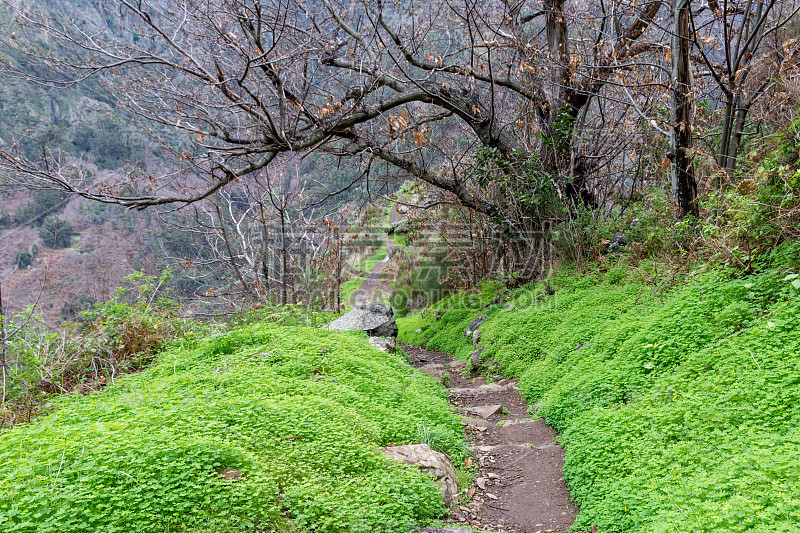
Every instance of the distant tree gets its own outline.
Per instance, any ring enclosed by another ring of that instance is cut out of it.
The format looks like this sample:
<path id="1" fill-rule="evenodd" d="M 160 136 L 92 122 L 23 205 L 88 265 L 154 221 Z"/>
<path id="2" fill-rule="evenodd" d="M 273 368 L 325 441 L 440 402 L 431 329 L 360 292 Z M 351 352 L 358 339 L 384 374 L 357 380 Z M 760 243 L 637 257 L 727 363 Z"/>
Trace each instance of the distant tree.
<path id="1" fill-rule="evenodd" d="M 743 3 L 730 0 L 708 1 L 707 7 L 686 6 L 692 30 L 685 38 L 690 40 L 698 67 L 700 81 L 705 80 L 705 91 L 710 99 L 717 101 L 719 107 L 714 126 L 719 127 L 715 145 L 715 157 L 720 170 L 714 185 L 719 189 L 723 177 L 732 178 L 735 170 L 740 149 L 749 132 L 749 114 L 758 100 L 766 100 L 776 112 L 781 103 L 780 88 L 783 83 L 797 76 L 797 52 L 800 47 L 796 36 L 797 28 L 792 29 L 790 24 L 800 10 L 797 0 L 749 0 Z"/>
<path id="2" fill-rule="evenodd" d="M 103 117 L 92 123 L 81 123 L 74 128 L 72 134 L 72 144 L 79 153 L 90 154 L 97 166 L 104 169 L 115 169 L 123 165 L 127 162 L 134 162 L 143 156 L 141 142 L 137 135 L 118 118 Z"/>
<path id="3" fill-rule="evenodd" d="M 39 235 L 48 247 L 56 249 L 69 247 L 71 240 L 71 226 L 67 221 L 60 219 L 53 215 L 49 215 L 44 220 L 39 230 Z"/>
<path id="4" fill-rule="evenodd" d="M 22 250 L 16 254 L 15 260 L 15 264 L 17 268 L 21 269 L 25 269 L 32 264 L 33 259 L 33 255 L 27 250 Z"/>
<path id="5" fill-rule="evenodd" d="M 5 207 L 0 207 L 0 228 L 8 226 L 13 223 L 13 218 Z"/>

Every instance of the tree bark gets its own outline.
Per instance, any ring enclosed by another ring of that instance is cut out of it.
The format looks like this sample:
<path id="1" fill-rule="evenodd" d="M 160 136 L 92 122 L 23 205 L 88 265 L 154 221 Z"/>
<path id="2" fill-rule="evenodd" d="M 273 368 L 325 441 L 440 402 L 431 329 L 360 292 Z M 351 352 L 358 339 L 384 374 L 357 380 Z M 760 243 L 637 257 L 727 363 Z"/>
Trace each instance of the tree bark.
<path id="1" fill-rule="evenodd" d="M 670 142 L 671 170 L 671 186 L 673 199 L 677 205 L 680 219 L 690 215 L 698 216 L 696 200 L 696 182 L 692 160 L 688 152 L 692 145 L 692 99 L 691 80 L 689 68 L 689 0 L 672 0 L 671 13 L 671 114 Z"/>
<path id="2" fill-rule="evenodd" d="M 288 253 L 286 233 L 286 220 L 285 209 L 280 209 L 281 241 L 281 251 L 282 255 L 281 259 L 282 263 L 281 267 L 282 269 L 281 286 L 281 304 L 286 305 L 288 301 Z"/>

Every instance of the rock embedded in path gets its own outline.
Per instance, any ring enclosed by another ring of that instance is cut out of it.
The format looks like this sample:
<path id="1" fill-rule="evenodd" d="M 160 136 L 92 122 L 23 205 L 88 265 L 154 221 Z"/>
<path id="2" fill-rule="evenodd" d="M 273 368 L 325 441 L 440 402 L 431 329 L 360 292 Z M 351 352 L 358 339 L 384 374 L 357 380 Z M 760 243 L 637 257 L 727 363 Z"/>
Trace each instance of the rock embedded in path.
<path id="1" fill-rule="evenodd" d="M 461 420 L 465 425 L 470 426 L 476 428 L 481 428 L 486 429 L 490 427 L 494 427 L 494 424 L 485 420 L 472 418 L 465 418 Z"/>
<path id="2" fill-rule="evenodd" d="M 481 365 L 481 356 L 485 348 L 480 348 L 472 352 L 470 359 L 471 364 L 473 369 L 478 369 Z"/>
<path id="3" fill-rule="evenodd" d="M 473 407 L 466 410 L 469 414 L 472 414 L 485 419 L 489 417 L 494 415 L 501 414 L 503 409 L 503 405 L 498 404 L 494 405 L 479 406 Z"/>
<path id="4" fill-rule="evenodd" d="M 329 329 L 340 331 L 365 331 L 372 337 L 387 337 L 396 338 L 398 333 L 398 328 L 393 317 L 393 311 L 391 307 L 384 304 L 371 303 L 352 310 L 346 313 L 329 324 Z"/>
<path id="5" fill-rule="evenodd" d="M 454 369 L 458 370 L 463 368 L 467 365 L 467 361 L 465 360 L 455 360 L 450 362 L 448 366 L 453 369 Z"/>
<path id="6" fill-rule="evenodd" d="M 422 470 L 433 474 L 444 496 L 448 503 L 457 501 L 458 495 L 457 475 L 449 459 L 445 454 L 433 450 L 426 444 L 412 444 L 401 446 L 387 447 L 380 449 L 385 455 L 409 465 L 416 465 Z"/>
<path id="7" fill-rule="evenodd" d="M 454 528 L 424 528 L 416 531 L 418 533 L 477 533 L 475 529 Z"/>
<path id="8" fill-rule="evenodd" d="M 434 377 L 444 382 L 445 369 L 444 365 L 435 363 L 431 363 L 423 366 L 418 369 L 421 372 L 429 376 Z"/>
<path id="9" fill-rule="evenodd" d="M 488 391 L 478 388 L 455 388 L 449 390 L 449 394 L 453 396 L 458 396 L 477 395 L 484 394 Z"/>

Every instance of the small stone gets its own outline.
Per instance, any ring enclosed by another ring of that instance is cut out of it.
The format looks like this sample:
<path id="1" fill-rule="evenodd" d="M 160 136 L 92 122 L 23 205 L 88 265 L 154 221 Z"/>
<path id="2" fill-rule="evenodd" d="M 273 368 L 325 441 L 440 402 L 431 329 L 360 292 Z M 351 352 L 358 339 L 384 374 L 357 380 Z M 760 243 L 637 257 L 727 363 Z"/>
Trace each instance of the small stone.
<path id="1" fill-rule="evenodd" d="M 410 465 L 415 465 L 424 471 L 432 473 L 436 479 L 445 498 L 449 502 L 458 498 L 457 475 L 448 457 L 443 453 L 431 450 L 427 444 L 414 444 L 402 446 L 387 447 L 380 449 L 384 454 L 394 459 Z"/>
<path id="2" fill-rule="evenodd" d="M 230 481 L 235 481 L 241 478 L 244 474 L 240 471 L 231 467 L 227 467 L 223 469 L 217 469 L 217 473 L 223 480 Z"/>
<path id="3" fill-rule="evenodd" d="M 489 479 L 500 479 L 500 477 L 498 474 L 494 473 L 488 473 L 487 475 Z"/>
<path id="4" fill-rule="evenodd" d="M 467 361 L 465 360 L 454 360 L 449 363 L 449 367 L 455 369 L 459 369 L 463 368 L 467 365 Z"/>
<path id="5" fill-rule="evenodd" d="M 494 415 L 501 414 L 503 409 L 502 405 L 496 404 L 498 405 L 490 405 L 473 407 L 466 410 L 471 414 L 473 414 L 481 418 L 487 418 Z"/>
<path id="6" fill-rule="evenodd" d="M 494 500 L 498 500 L 499 498 L 495 495 L 491 493 L 486 493 L 486 496 L 491 499 Z"/>
<path id="7" fill-rule="evenodd" d="M 473 369 L 478 369 L 481 365 L 481 355 L 485 348 L 480 348 L 472 352 L 470 359 L 471 364 Z"/>
<path id="8" fill-rule="evenodd" d="M 533 409 L 534 413 L 539 411 L 538 410 L 542 407 L 542 402 L 537 402 L 534 407 Z"/>
<path id="9" fill-rule="evenodd" d="M 489 480 L 488 478 L 480 477 L 476 479 L 476 484 L 481 490 L 485 490 L 486 489 L 486 485 Z"/>
<path id="10" fill-rule="evenodd" d="M 371 337 L 368 340 L 369 343 L 380 350 L 390 353 L 396 353 L 396 348 L 395 341 L 393 338 Z"/>
<path id="11" fill-rule="evenodd" d="M 477 330 L 472 333 L 472 338 L 473 346 L 477 346 L 477 345 L 480 341 L 480 340 L 482 333 L 480 330 Z"/>

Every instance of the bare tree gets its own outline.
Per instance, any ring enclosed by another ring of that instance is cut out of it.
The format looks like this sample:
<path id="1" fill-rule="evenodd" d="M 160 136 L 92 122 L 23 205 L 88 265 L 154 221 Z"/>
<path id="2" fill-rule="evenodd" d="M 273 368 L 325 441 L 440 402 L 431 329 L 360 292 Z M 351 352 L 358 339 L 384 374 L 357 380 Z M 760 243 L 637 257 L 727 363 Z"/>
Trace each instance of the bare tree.
<path id="1" fill-rule="evenodd" d="M 768 94 L 780 81 L 797 48 L 797 43 L 786 42 L 781 32 L 800 10 L 800 3 L 793 1 L 778 2 L 774 0 L 721 0 L 707 3 L 710 14 L 703 14 L 702 8 L 691 18 L 693 41 L 697 61 L 702 70 L 703 78 L 710 80 L 711 85 L 720 96 L 723 112 L 716 153 L 717 164 L 728 177 L 732 177 L 743 138 L 747 133 L 746 128 L 748 116 L 754 103 Z M 720 179 L 715 185 L 720 186 Z"/>
<path id="2" fill-rule="evenodd" d="M 184 259 L 172 256 L 165 246 L 164 252 L 177 264 L 184 262 L 186 275 L 192 278 L 203 291 L 199 299 L 208 302 L 210 295 L 232 307 L 237 307 L 242 296 L 252 302 L 272 300 L 282 304 L 314 301 L 319 290 L 314 284 L 328 274 L 319 271 L 327 256 L 341 253 L 329 239 L 327 230 L 331 217 L 341 222 L 347 211 L 341 207 L 339 216 L 331 215 L 327 218 L 317 214 L 315 208 L 305 206 L 303 180 L 296 173 L 296 166 L 288 165 L 254 173 L 247 182 L 236 183 L 195 204 L 180 218 L 164 217 L 164 223 L 189 236 L 193 242 L 202 245 L 190 247 L 198 253 Z M 326 302 L 332 309 L 337 298 L 333 297 Z M 207 289 L 211 286 L 217 286 L 210 294 Z M 295 172 L 285 172 L 286 168 L 294 168 Z M 185 247 L 178 252 L 186 254 Z"/>
<path id="3" fill-rule="evenodd" d="M 184 148 L 162 138 L 163 149 L 172 151 L 191 173 L 208 177 L 203 187 L 191 180 L 175 181 L 175 174 L 140 184 L 132 195 L 119 192 L 123 183 L 94 182 L 61 154 L 51 153 L 31 162 L 12 148 L 0 151 L 0 164 L 10 180 L 36 186 L 55 187 L 93 199 L 134 207 L 193 202 L 209 197 L 225 186 L 268 166 L 279 153 L 315 150 L 368 162 L 378 159 L 451 194 L 460 204 L 493 217 L 503 218 L 506 199 L 497 198 L 492 182 L 480 186 L 468 172 L 476 146 L 495 150 L 506 159 L 521 155 L 541 166 L 563 198 L 592 204 L 594 199 L 588 180 L 617 154 L 609 148 L 609 128 L 617 119 L 604 108 L 605 88 L 626 86 L 626 76 L 636 75 L 637 59 L 662 48 L 646 36 L 663 3 L 612 0 L 596 6 L 562 0 L 465 2 L 387 3 L 380 0 L 289 0 L 283 1 L 229 0 L 161 2 L 156 0 L 105 0 L 107 18 L 124 18 L 130 33 L 120 36 L 108 27 L 86 30 L 67 18 L 55 19 L 33 9 L 13 8 L 21 28 L 11 45 L 31 62 L 23 67 L 6 63 L 5 72 L 42 84 L 67 85 L 93 78 L 100 79 L 134 117 L 184 133 Z M 36 36 L 48 34 L 48 50 L 37 44 Z"/>

